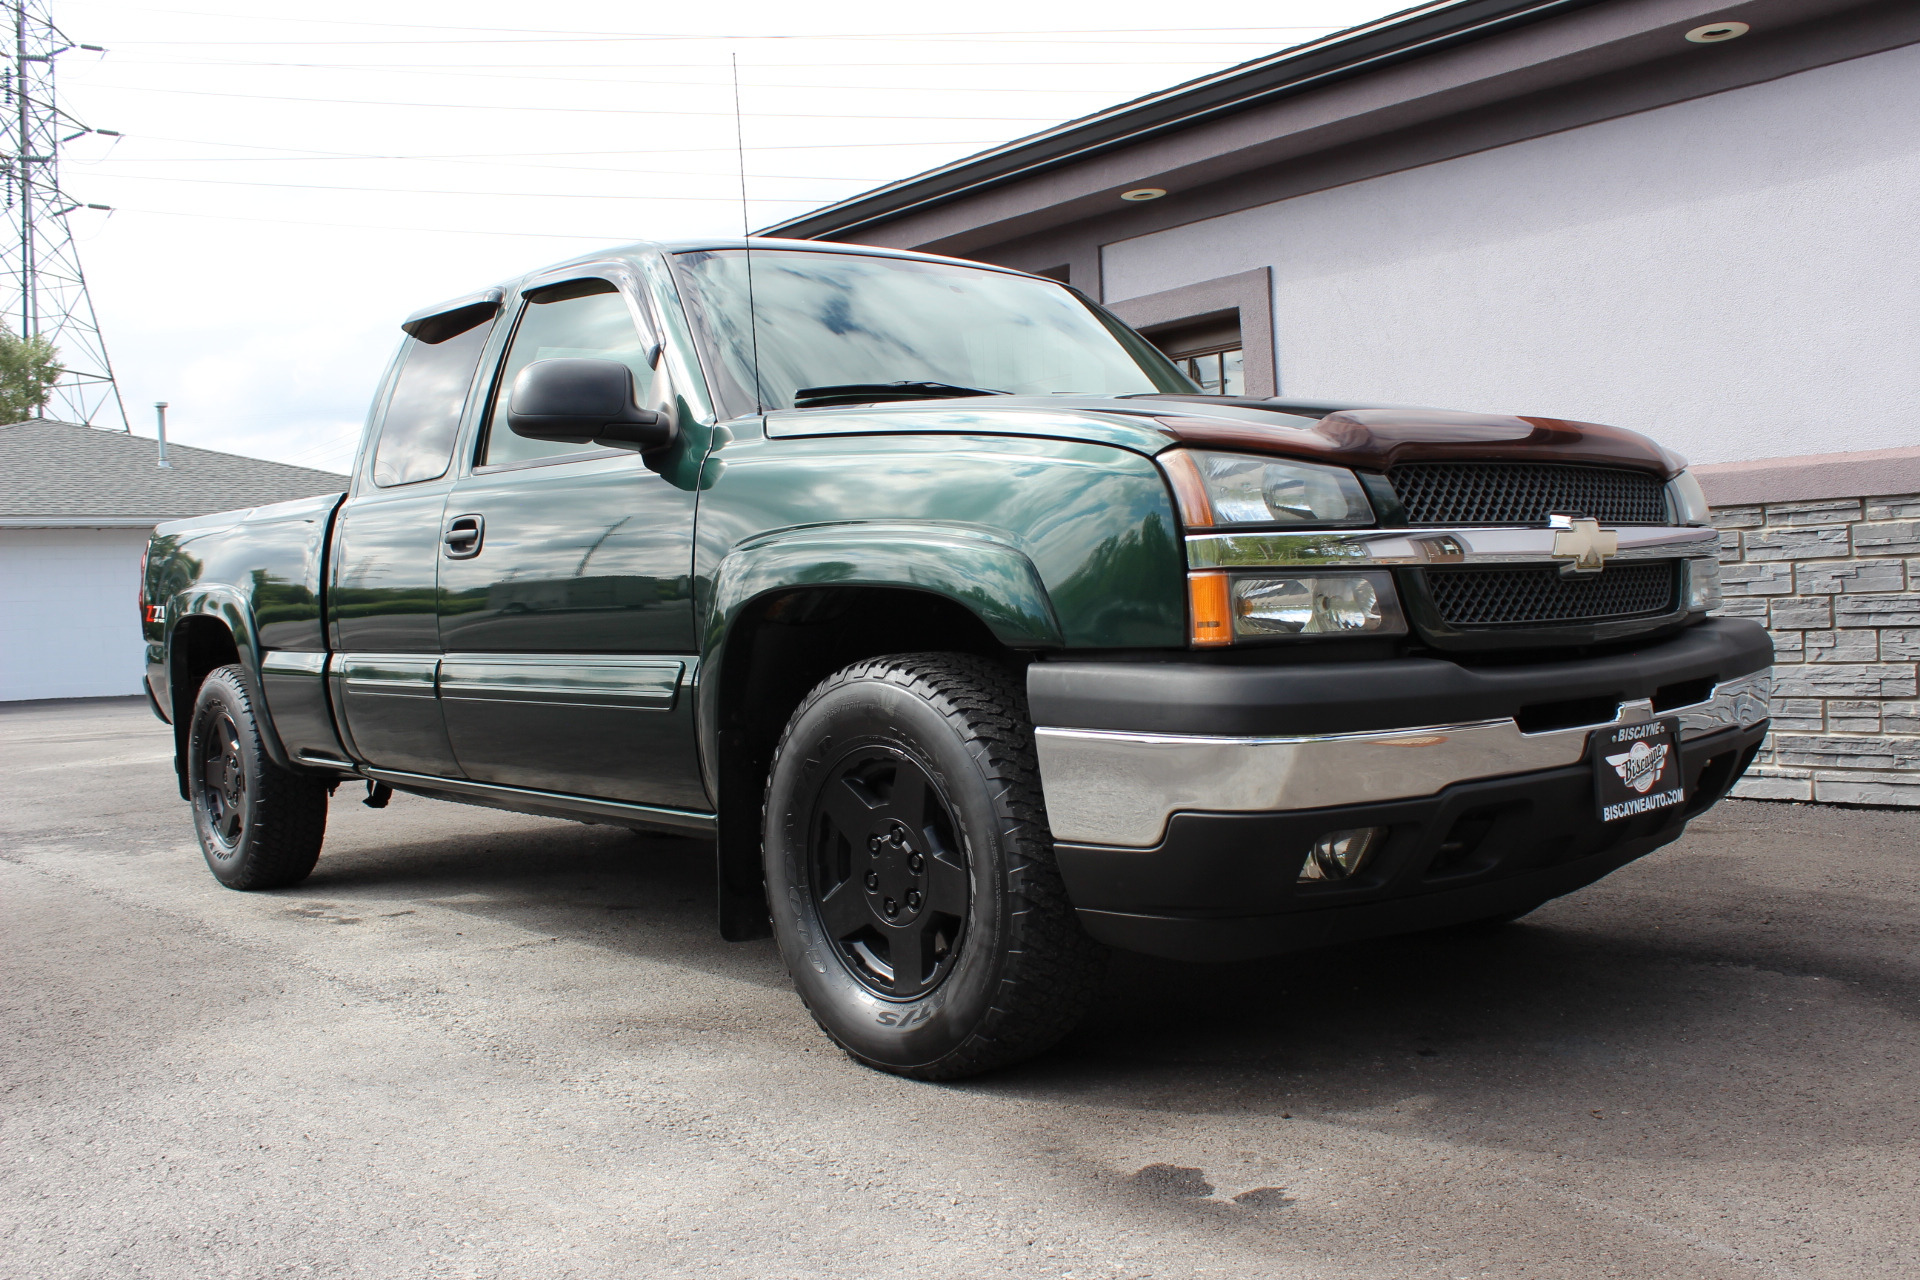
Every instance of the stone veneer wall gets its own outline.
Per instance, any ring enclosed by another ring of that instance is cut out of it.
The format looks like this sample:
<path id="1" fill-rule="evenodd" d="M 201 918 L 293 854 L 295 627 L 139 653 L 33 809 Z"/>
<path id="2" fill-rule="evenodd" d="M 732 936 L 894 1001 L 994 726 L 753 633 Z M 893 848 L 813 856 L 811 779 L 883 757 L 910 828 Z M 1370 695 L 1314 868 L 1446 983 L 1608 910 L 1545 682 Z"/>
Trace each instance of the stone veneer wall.
<path id="1" fill-rule="evenodd" d="M 1721 532 L 1722 616 L 1754 618 L 1770 629 L 1777 651 L 1773 680 L 1773 731 L 1734 794 L 1745 798 L 1920 806 L 1920 502 L 1920 494 L 1725 504 L 1709 483 L 1714 522 Z"/>

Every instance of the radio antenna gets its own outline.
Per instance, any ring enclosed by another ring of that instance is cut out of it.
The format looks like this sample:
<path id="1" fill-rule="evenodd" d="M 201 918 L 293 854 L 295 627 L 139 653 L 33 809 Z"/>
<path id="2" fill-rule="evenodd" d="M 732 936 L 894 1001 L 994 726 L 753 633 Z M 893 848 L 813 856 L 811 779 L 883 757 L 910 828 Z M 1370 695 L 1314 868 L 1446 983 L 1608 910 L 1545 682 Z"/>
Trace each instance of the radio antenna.
<path id="1" fill-rule="evenodd" d="M 750 218 L 748 210 L 747 181 L 744 153 L 744 135 L 737 53 L 730 53 L 736 128 L 736 143 L 741 199 L 743 246 L 747 288 L 749 330 L 756 414 L 765 412 L 757 344 L 757 313 L 753 277 Z"/>

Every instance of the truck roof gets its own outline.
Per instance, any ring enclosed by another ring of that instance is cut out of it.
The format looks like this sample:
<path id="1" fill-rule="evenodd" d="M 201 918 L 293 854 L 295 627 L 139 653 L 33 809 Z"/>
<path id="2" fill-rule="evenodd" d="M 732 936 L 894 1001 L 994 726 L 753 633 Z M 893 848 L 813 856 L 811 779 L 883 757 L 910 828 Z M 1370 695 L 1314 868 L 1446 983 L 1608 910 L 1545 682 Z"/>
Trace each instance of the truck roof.
<path id="1" fill-rule="evenodd" d="M 655 242 L 635 241 L 600 249 L 547 264 L 482 289 L 418 309 L 402 322 L 402 328 L 412 334 L 427 320 L 490 300 L 498 302 L 505 292 L 527 280 L 572 266 L 645 256 L 733 250 L 745 248 L 886 257 L 974 268 L 1024 276 L 1033 274 L 1006 267 L 902 249 L 809 240 L 733 236 Z"/>

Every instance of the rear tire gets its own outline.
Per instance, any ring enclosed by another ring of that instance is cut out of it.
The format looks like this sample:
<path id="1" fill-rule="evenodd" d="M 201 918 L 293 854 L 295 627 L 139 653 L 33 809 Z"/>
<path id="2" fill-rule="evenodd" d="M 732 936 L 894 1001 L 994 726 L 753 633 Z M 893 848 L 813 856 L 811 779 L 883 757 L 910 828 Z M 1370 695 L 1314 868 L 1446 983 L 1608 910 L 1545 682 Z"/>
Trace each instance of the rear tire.
<path id="1" fill-rule="evenodd" d="M 290 887 L 306 878 L 316 864 L 324 838 L 329 794 L 327 782 L 280 768 L 267 755 L 253 708 L 238 666 L 229 664 L 210 673 L 198 691 L 188 734 L 187 757 L 188 790 L 200 845 L 211 872 L 225 886 L 239 891 Z"/>
<path id="2" fill-rule="evenodd" d="M 1107 953 L 1082 931 L 1054 864 L 1024 692 L 1017 675 L 986 659 L 956 654 L 908 654 L 871 659 L 846 668 L 817 686 L 797 708 L 773 757 L 765 808 L 765 868 L 774 932 L 800 997 L 824 1032 L 856 1059 L 876 1068 L 924 1080 L 948 1080 L 988 1071 L 1041 1053 L 1073 1029 L 1095 1000 Z"/>

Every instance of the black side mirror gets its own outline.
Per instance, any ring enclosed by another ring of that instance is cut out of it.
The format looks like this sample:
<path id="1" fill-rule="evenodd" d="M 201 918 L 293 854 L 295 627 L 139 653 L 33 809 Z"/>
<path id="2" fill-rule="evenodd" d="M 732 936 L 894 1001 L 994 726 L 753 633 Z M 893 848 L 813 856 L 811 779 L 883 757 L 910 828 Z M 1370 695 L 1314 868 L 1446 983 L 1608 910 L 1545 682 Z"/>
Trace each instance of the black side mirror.
<path id="1" fill-rule="evenodd" d="M 617 361 L 595 358 L 553 358 L 532 362 L 519 373 L 510 391 L 508 424 L 513 433 L 529 438 L 570 443 L 591 443 L 650 452 L 673 443 L 676 425 L 664 415 L 638 406 L 631 369 Z"/>

